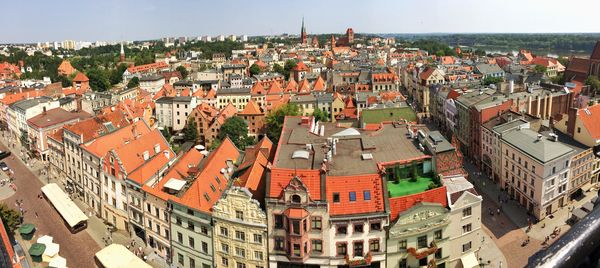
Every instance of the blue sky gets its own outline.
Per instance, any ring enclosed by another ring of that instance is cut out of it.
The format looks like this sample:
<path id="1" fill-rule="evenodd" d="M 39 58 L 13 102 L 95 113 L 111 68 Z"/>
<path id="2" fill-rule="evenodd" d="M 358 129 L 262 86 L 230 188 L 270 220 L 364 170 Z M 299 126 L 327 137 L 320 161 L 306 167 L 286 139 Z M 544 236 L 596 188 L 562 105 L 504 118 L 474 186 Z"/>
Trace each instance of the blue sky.
<path id="1" fill-rule="evenodd" d="M 344 0 L 304 0 L 300 1 L 286 0 L 275 1 L 259 0 L 118 0 L 29 0 L 2 2 L 3 15 L 1 16 L 0 43 L 17 42 L 58 41 L 69 39 L 94 41 L 99 40 L 132 40 L 151 39 L 166 36 L 190 36 L 228 34 L 264 35 L 269 34 L 298 33 L 303 15 L 309 33 L 343 33 L 348 26 L 357 32 L 382 33 L 483 32 L 600 32 L 600 24 L 597 13 L 600 8 L 600 1 L 588 0 L 379 0 L 364 1 Z"/>

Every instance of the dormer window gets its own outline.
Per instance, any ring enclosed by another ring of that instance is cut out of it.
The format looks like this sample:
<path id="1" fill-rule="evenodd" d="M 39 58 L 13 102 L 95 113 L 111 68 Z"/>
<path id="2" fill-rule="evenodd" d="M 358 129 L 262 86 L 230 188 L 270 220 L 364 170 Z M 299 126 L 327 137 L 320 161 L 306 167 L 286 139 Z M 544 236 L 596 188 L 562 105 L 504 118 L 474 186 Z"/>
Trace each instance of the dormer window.
<path id="1" fill-rule="evenodd" d="M 299 195 L 295 194 L 296 195 L 292 195 L 291 198 L 291 202 L 297 204 L 301 203 L 301 197 Z"/>

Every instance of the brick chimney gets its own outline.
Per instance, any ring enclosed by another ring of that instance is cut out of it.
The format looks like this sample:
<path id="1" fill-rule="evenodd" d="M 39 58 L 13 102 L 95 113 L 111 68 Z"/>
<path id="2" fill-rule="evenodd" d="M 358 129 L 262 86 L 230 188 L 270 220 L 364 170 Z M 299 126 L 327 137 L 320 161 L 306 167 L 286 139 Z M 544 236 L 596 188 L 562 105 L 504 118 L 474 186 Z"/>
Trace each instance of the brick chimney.
<path id="1" fill-rule="evenodd" d="M 577 117 L 578 113 L 578 109 L 576 108 L 570 108 L 568 112 L 567 125 L 567 134 L 572 137 L 574 136 L 575 124 Z"/>

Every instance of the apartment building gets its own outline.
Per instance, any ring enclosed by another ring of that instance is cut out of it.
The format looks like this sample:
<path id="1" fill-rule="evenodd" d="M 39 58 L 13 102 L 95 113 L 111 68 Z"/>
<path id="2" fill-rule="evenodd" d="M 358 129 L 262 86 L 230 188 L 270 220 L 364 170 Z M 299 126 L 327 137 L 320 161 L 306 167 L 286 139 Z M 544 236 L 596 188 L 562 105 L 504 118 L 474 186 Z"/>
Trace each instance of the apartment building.
<path id="1" fill-rule="evenodd" d="M 162 97 L 156 100 L 156 104 L 155 108 L 158 127 L 167 128 L 171 129 L 173 131 L 179 131 L 185 128 L 188 118 L 192 111 L 197 105 L 197 101 L 195 97 L 187 97 L 177 96 L 175 97 Z"/>

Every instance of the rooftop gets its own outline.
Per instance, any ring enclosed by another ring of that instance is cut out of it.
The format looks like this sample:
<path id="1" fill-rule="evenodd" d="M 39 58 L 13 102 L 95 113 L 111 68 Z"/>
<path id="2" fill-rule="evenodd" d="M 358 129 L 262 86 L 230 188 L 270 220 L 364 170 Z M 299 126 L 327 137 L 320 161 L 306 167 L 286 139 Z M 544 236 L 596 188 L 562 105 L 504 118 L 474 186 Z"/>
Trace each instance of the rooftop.
<path id="1" fill-rule="evenodd" d="M 42 113 L 27 120 L 28 124 L 40 128 L 51 126 L 76 119 L 83 119 L 91 117 L 91 115 L 83 111 L 77 112 L 69 112 L 61 108 L 55 108 Z"/>
<path id="2" fill-rule="evenodd" d="M 542 163 L 546 163 L 558 158 L 572 153 L 574 150 L 559 141 L 552 141 L 551 138 L 546 137 L 530 129 L 516 129 L 506 133 L 502 136 L 502 140 L 513 146 L 516 149 L 528 155 Z"/>

